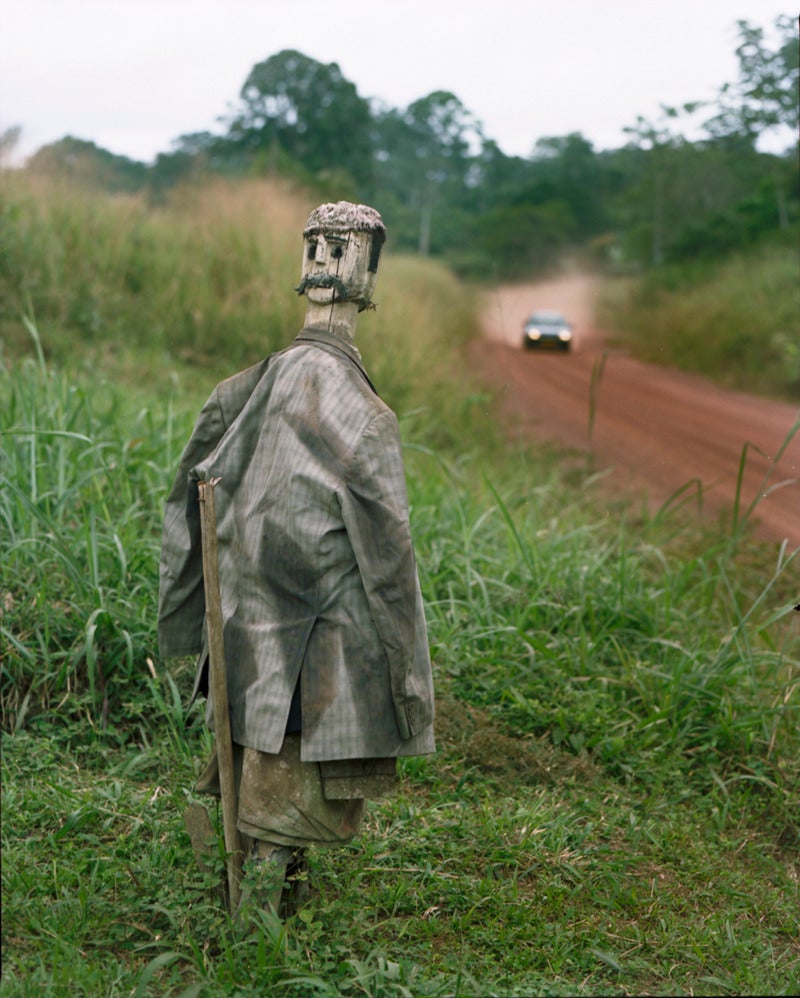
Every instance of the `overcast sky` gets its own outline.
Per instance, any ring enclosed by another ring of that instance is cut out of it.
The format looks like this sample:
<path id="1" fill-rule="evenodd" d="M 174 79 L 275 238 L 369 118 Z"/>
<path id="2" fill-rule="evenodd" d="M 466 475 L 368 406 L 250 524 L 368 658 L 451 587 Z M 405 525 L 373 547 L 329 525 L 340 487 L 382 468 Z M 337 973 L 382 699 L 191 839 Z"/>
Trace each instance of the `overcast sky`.
<path id="1" fill-rule="evenodd" d="M 452 90 L 506 154 L 528 156 L 538 138 L 580 132 L 600 150 L 624 145 L 623 129 L 640 115 L 654 120 L 660 105 L 713 98 L 722 84 L 736 80 L 737 20 L 744 19 L 769 30 L 779 13 L 796 13 L 788 4 L 761 0 L 288 0 L 0 0 L 0 130 L 22 126 L 21 156 L 69 134 L 139 160 L 150 161 L 181 134 L 217 128 L 217 120 L 234 102 L 252 66 L 289 47 L 324 63 L 336 62 L 361 95 L 401 108 L 435 90 Z"/>

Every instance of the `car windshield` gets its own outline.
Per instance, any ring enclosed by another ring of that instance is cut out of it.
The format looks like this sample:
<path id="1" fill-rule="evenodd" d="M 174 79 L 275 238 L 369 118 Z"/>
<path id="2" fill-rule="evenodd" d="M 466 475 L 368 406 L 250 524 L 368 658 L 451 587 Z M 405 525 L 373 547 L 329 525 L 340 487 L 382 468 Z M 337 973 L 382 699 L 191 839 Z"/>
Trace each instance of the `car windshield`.
<path id="1" fill-rule="evenodd" d="M 557 312 L 549 311 L 539 311 L 532 314 L 528 322 L 534 324 L 542 324 L 567 326 L 567 321 L 563 315 Z"/>

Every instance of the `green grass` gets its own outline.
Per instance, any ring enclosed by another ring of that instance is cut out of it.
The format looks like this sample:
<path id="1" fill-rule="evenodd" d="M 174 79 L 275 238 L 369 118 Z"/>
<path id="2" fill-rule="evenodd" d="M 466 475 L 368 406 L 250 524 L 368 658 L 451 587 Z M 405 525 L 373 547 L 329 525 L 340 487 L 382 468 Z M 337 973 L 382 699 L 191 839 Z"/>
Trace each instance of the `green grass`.
<path id="1" fill-rule="evenodd" d="M 604 776 L 589 760 L 571 758 L 534 740 L 508 740 L 481 712 L 442 700 L 442 747 L 436 759 L 406 763 L 398 797 L 371 805 L 362 834 L 348 849 L 311 853 L 312 899 L 283 927 L 265 915 L 251 932 L 235 929 L 210 899 L 210 880 L 197 870 L 178 817 L 195 770 L 187 753 L 144 744 L 111 750 L 100 744 L 65 751 L 64 739 L 38 723 L 4 745 L 4 968 L 0 994 L 319 995 L 795 994 L 800 972 L 796 948 L 797 852 L 777 846 L 748 794 L 638 793 Z M 204 740 L 196 729 L 183 743 L 199 752 Z M 153 721 L 174 726 L 174 714 L 157 711 Z"/>
<path id="2" fill-rule="evenodd" d="M 157 431 L 152 410 L 140 408 L 118 389 L 101 382 L 80 386 L 46 366 L 37 340 L 38 357 L 2 374 L 2 490 L 0 494 L 0 520 L 3 528 L 2 595 L 3 679 L 0 714 L 4 728 L 21 728 L 29 706 L 53 707 L 52 698 L 83 687 L 108 711 L 108 681 L 129 680 L 151 646 L 156 594 L 152 587 L 158 559 L 159 511 L 168 463 L 176 460 L 181 442 L 171 438 L 170 406 L 157 417 Z"/>
<path id="3" fill-rule="evenodd" d="M 3 893 L 4 971 L 0 994 L 357 994 L 792 993 L 800 965 L 795 945 L 798 754 L 796 626 L 784 591 L 791 562 L 738 539 L 706 537 L 700 554 L 691 529 L 663 549 L 656 541 L 665 524 L 630 522 L 622 505 L 615 525 L 593 514 L 593 479 L 521 450 L 492 480 L 481 479 L 474 454 L 450 462 L 413 439 L 416 414 L 404 420 L 413 527 L 428 615 L 439 702 L 439 754 L 403 763 L 404 781 L 397 799 L 371 804 L 367 826 L 351 849 L 313 853 L 314 898 L 286 927 L 265 919 L 251 936 L 231 929 L 194 864 L 180 814 L 209 743 L 198 709 L 183 717 L 191 664 L 166 672 L 155 651 L 154 616 L 159 504 L 191 413 L 136 406 L 110 384 L 90 394 L 32 360 L 1 383 L 13 426 L 37 426 L 37 433 L 4 432 L 4 521 L 11 526 L 3 559 Z M 91 630 L 101 607 L 106 629 Z"/>
<path id="4" fill-rule="evenodd" d="M 215 878 L 197 869 L 180 815 L 211 744 L 199 704 L 186 713 L 193 663 L 164 663 L 156 652 L 155 618 L 161 509 L 181 449 L 213 380 L 228 373 L 237 348 L 187 365 L 149 345 L 123 355 L 73 334 L 69 364 L 47 359 L 58 354 L 39 327 L 19 316 L 24 336 L 0 365 L 0 706 L 3 736 L 2 996 L 51 995 L 402 995 L 796 994 L 800 978 L 797 942 L 800 755 L 797 553 L 751 539 L 744 509 L 726 534 L 695 521 L 679 497 L 652 517 L 602 494 L 591 467 L 525 447 L 501 445 L 488 397 L 476 394 L 463 367 L 463 344 L 474 328 L 470 300 L 444 270 L 389 256 L 382 266 L 378 313 L 362 317 L 358 331 L 368 367 L 402 419 L 413 530 L 430 633 L 438 707 L 436 756 L 404 760 L 398 796 L 370 804 L 365 827 L 351 847 L 310 855 L 314 892 L 308 905 L 283 925 L 264 915 L 249 931 L 233 926 L 211 896 Z"/>
<path id="5" fill-rule="evenodd" d="M 149 205 L 143 196 L 117 196 L 65 187 L 8 171 L 4 173 L 0 215 L 4 235 L 0 257 L 1 312 L 5 348 L 16 356 L 25 351 L 28 337 L 20 318 L 25 315 L 35 319 L 50 358 L 69 367 L 74 359 L 73 345 L 79 339 L 91 363 L 157 371 L 178 361 L 219 369 L 222 354 L 232 371 L 286 343 L 287 329 L 297 329 L 304 313 L 300 301 L 285 292 L 296 285 L 302 230 L 309 206 L 284 183 L 263 181 L 233 186 L 221 182 L 205 187 L 188 187 L 176 193 L 167 204 Z"/>
<path id="6" fill-rule="evenodd" d="M 605 326 L 625 333 L 624 343 L 641 359 L 701 373 L 726 387 L 796 401 L 800 390 L 800 251 L 795 243 L 760 248 L 747 255 L 738 255 L 719 264 L 699 266 L 696 273 L 688 267 L 659 270 L 644 279 L 621 279 L 606 285 L 601 317 Z"/>

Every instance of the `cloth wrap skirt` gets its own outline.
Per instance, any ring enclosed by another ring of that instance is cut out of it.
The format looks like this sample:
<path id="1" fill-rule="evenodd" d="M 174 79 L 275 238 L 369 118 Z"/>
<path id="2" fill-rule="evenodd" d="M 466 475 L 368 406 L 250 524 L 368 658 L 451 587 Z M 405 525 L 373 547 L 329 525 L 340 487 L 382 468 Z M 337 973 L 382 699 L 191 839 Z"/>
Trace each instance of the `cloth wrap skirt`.
<path id="1" fill-rule="evenodd" d="M 241 833 L 253 838 L 295 848 L 317 845 L 341 845 L 351 840 L 360 829 L 365 809 L 365 798 L 385 796 L 393 791 L 397 785 L 395 758 L 339 760 L 327 762 L 303 762 L 300 757 L 301 733 L 292 733 L 285 736 L 283 746 L 278 754 L 265 753 L 233 743 L 238 804 L 237 825 Z M 220 796 L 218 764 L 216 750 L 195 786 L 198 792 Z"/>

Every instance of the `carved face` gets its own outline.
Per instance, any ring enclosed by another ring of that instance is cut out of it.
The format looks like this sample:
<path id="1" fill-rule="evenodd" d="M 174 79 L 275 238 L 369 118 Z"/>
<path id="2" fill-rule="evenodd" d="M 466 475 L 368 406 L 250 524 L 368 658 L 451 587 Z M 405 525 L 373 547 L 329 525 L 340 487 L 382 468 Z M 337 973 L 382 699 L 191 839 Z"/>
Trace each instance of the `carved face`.
<path id="1" fill-rule="evenodd" d="M 372 239 L 371 233 L 358 231 L 340 232 L 329 231 L 310 234 L 305 236 L 301 283 L 298 290 L 316 304 L 331 304 L 337 301 L 358 301 L 360 311 L 368 306 L 375 283 L 376 273 L 369 270 Z"/>

